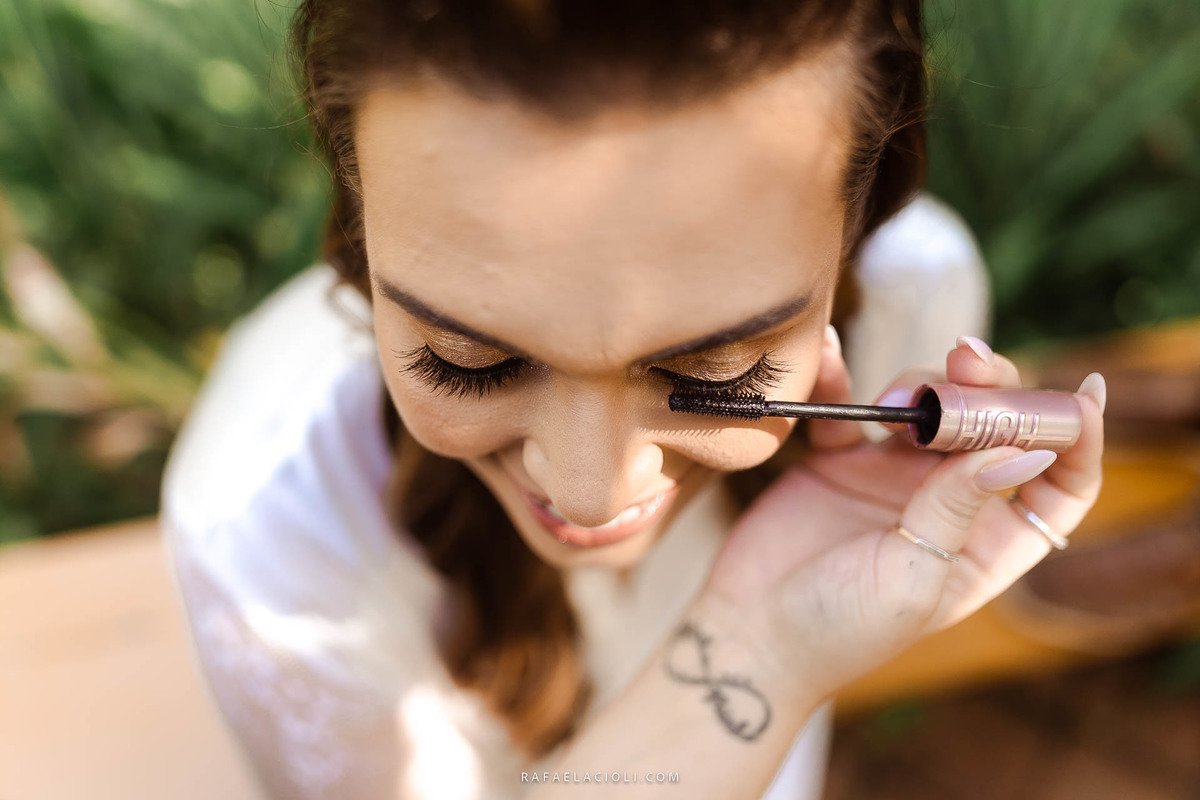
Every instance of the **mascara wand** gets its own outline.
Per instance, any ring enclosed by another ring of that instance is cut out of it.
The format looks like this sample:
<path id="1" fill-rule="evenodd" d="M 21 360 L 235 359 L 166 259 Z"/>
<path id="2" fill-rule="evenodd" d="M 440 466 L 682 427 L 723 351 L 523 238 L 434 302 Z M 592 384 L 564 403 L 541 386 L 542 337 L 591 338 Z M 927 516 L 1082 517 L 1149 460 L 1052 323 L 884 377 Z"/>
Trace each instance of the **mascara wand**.
<path id="1" fill-rule="evenodd" d="M 888 423 L 902 423 L 923 424 L 932 418 L 930 410 L 917 407 L 891 407 L 864 405 L 821 404 L 784 401 L 767 401 L 763 395 L 708 395 L 676 392 L 669 395 L 668 402 L 671 411 L 741 418 L 756 421 L 767 416 L 818 419 L 834 419 Z"/>
<path id="2" fill-rule="evenodd" d="M 989 388 L 940 383 L 920 386 L 914 392 L 912 405 L 907 407 L 769 401 L 762 395 L 727 395 L 677 391 L 669 395 L 668 406 L 672 411 L 736 418 L 755 421 L 767 416 L 908 424 L 909 439 L 918 448 L 946 452 L 1012 445 L 1029 450 L 1040 448 L 1063 452 L 1075 444 L 1082 430 L 1082 410 L 1074 394 L 1057 391 Z"/>

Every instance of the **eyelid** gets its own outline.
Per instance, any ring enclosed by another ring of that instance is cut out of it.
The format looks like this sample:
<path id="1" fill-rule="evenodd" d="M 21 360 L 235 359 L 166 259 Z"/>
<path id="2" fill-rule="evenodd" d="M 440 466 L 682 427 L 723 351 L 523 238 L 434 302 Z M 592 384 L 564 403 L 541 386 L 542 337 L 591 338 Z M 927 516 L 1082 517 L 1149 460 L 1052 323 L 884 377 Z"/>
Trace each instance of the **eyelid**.
<path id="1" fill-rule="evenodd" d="M 425 341 L 425 345 L 438 357 L 456 367 L 468 370 L 486 370 L 503 363 L 516 356 L 506 351 L 455 332 L 419 323 L 416 326 L 418 332 Z"/>
<path id="2" fill-rule="evenodd" d="M 742 373 L 731 378 L 717 380 L 705 379 L 679 373 L 659 366 L 651 367 L 650 371 L 660 374 L 674 382 L 684 384 L 714 389 L 718 389 L 736 385 L 744 381 L 757 370 L 762 362 L 761 358 Z"/>
<path id="3" fill-rule="evenodd" d="M 519 356 L 511 355 L 504 355 L 491 362 L 476 366 L 464 364 L 452 357 L 441 353 L 434 343 L 427 341 L 423 346 L 429 350 L 431 354 L 453 368 L 466 372 L 485 373 L 515 361 L 524 361 Z M 497 350 L 498 354 L 504 352 Z"/>
<path id="4" fill-rule="evenodd" d="M 772 329 L 758 334 L 751 338 L 729 343 L 716 348 L 682 355 L 668 360 L 667 362 L 680 361 L 702 365 L 697 371 L 722 373 L 720 367 L 710 370 L 706 368 L 708 364 L 732 365 L 745 364 L 747 359 L 754 358 L 756 362 L 739 377 L 744 376 L 756 367 L 763 355 L 770 355 L 779 348 L 780 344 L 804 324 L 804 319 L 792 319 L 784 322 Z M 648 369 L 694 381 L 703 382 L 707 380 L 690 375 L 685 371 L 676 371 L 657 365 L 651 365 Z M 710 382 L 724 382 L 726 378 Z"/>
<path id="5" fill-rule="evenodd" d="M 757 392 L 777 385 L 782 373 L 789 371 L 773 359 L 773 350 L 764 353 L 757 361 L 741 374 L 728 379 L 714 380 L 707 380 L 677 373 L 662 367 L 651 367 L 650 371 L 661 375 L 677 386 L 705 392 L 716 392 L 744 390 Z"/>

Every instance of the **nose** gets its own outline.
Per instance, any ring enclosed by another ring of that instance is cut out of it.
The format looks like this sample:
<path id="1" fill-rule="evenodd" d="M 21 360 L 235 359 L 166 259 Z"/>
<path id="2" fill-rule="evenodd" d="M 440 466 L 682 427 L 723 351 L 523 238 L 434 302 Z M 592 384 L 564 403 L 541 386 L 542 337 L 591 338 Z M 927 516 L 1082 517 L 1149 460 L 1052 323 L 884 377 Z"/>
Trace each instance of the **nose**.
<path id="1" fill-rule="evenodd" d="M 621 387 L 574 383 L 555 387 L 554 402 L 547 414 L 541 415 L 525 440 L 522 453 L 524 468 L 568 521 L 581 527 L 594 527 L 608 522 L 631 505 L 646 499 L 662 472 L 663 452 L 638 426 L 634 407 Z"/>

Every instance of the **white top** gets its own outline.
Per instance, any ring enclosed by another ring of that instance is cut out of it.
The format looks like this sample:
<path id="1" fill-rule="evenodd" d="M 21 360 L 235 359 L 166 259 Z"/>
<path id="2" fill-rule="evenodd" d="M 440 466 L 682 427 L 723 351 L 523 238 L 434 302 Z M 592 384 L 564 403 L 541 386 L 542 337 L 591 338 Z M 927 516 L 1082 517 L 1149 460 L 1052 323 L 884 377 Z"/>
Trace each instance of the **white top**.
<path id="1" fill-rule="evenodd" d="M 297 276 L 234 327 L 173 449 L 164 480 L 161 520 L 174 574 L 187 609 L 198 658 L 215 699 L 270 796 L 282 798 L 510 798 L 524 793 L 520 773 L 533 770 L 509 745 L 502 727 L 473 695 L 454 686 L 441 663 L 428 624 L 441 598 L 442 584 L 415 544 L 393 531 L 382 502 L 391 461 L 381 411 L 383 386 L 371 332 L 369 305 L 349 287 L 334 288 L 334 271 L 320 264 Z M 905 364 L 940 361 L 959 333 L 983 334 L 986 285 L 978 252 L 962 223 L 944 207 L 922 196 L 880 230 L 862 253 L 864 321 L 854 325 L 845 345 L 853 376 L 869 376 L 856 393 L 868 400 Z M 595 689 L 591 714 L 626 686 L 699 589 L 720 543 L 718 536 L 698 537 L 681 523 L 657 544 L 625 583 L 601 568 L 571 570 L 564 577 L 583 630 L 583 648 Z M 827 705 L 797 739 L 767 798 L 818 798 L 822 790 L 830 714 Z M 697 499 L 683 514 L 711 514 L 719 496 L 714 491 Z M 940 301 L 945 286 L 955 287 L 949 306 Z M 679 771 L 686 782 L 686 765 L 662 765 Z"/>

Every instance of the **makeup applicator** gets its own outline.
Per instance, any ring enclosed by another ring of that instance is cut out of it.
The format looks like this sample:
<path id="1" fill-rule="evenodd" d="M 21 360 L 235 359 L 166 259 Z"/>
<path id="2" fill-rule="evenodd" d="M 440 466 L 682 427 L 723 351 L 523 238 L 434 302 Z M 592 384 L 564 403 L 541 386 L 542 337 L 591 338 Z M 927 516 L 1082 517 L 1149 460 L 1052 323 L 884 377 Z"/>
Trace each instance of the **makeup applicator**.
<path id="1" fill-rule="evenodd" d="M 961 386 L 949 383 L 924 384 L 915 390 L 909 407 L 826 404 L 766 400 L 763 395 L 727 395 L 677 391 L 668 397 L 671 411 L 731 417 L 756 421 L 766 416 L 879 422 L 908 424 L 909 439 L 918 448 L 946 452 L 1012 445 L 1025 449 L 1047 449 L 1062 452 L 1074 445 L 1082 429 L 1082 410 L 1074 394 L 1058 391 L 1010 389 Z"/>

